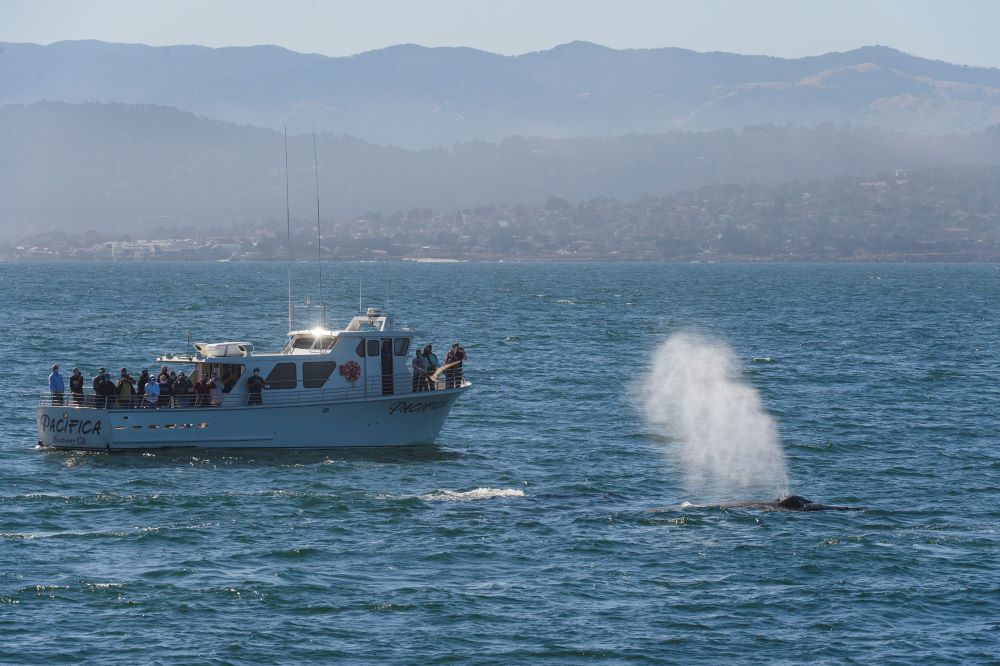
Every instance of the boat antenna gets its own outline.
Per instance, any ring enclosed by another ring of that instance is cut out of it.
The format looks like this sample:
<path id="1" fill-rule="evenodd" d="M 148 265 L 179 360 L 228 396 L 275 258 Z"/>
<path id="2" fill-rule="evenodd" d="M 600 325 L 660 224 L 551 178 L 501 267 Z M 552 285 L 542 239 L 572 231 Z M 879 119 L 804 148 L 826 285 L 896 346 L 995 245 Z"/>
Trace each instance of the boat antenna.
<path id="1" fill-rule="evenodd" d="M 286 217 L 287 239 L 287 272 L 288 294 L 288 332 L 291 333 L 293 325 L 293 312 L 292 297 L 291 274 L 291 260 L 292 256 L 291 243 L 290 220 L 289 187 L 288 160 L 287 133 L 287 124 L 284 124 L 284 131 L 285 168 L 286 194 Z"/>
<path id="2" fill-rule="evenodd" d="M 387 315 L 389 312 L 389 284 L 390 280 L 388 275 L 386 275 L 386 302 L 385 311 Z"/>
<path id="3" fill-rule="evenodd" d="M 315 125 L 313 125 L 314 163 L 316 194 L 317 228 L 317 256 L 319 269 L 318 282 L 318 296 L 321 313 L 321 320 L 323 328 L 325 328 L 325 303 L 323 299 L 322 288 L 323 267 L 322 260 L 322 241 L 320 221 L 320 201 L 318 171 L 318 155 Z"/>
<path id="4" fill-rule="evenodd" d="M 363 281 L 363 277 L 359 277 L 359 313 L 363 313 L 363 302 L 362 295 Z"/>

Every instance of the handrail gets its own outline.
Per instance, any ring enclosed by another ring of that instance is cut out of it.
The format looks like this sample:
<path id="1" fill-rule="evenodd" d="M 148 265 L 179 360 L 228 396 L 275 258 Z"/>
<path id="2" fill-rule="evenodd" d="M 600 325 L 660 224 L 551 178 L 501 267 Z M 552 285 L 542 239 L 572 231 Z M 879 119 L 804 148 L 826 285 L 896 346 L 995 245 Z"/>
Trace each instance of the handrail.
<path id="1" fill-rule="evenodd" d="M 470 385 L 463 375 L 456 375 L 449 379 L 443 375 L 438 378 L 433 387 L 420 382 L 414 383 L 412 375 L 408 373 L 393 373 L 391 384 L 388 377 L 374 376 L 352 386 L 332 389 L 263 389 L 259 404 L 253 395 L 245 392 L 223 394 L 220 402 L 213 403 L 211 395 L 191 393 L 176 395 L 162 394 L 156 403 L 151 403 L 142 395 L 137 394 L 127 397 L 95 395 L 92 391 L 81 394 L 66 393 L 60 396 L 49 393 L 40 394 L 38 405 L 80 408 L 115 409 L 147 408 L 160 409 L 203 407 L 239 407 L 263 405 L 274 406 L 334 402 L 392 395 L 409 396 L 450 388 L 463 388 Z"/>

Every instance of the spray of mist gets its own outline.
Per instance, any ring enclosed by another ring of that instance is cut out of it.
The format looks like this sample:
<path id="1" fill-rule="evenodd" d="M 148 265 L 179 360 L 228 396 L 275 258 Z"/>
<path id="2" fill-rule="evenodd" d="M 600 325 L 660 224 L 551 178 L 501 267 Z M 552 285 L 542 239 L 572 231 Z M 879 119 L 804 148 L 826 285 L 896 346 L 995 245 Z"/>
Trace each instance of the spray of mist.
<path id="1" fill-rule="evenodd" d="M 725 344 L 686 333 L 672 335 L 656 350 L 651 369 L 641 384 L 643 406 L 647 421 L 675 444 L 670 450 L 683 472 L 686 493 L 693 500 L 727 500 L 754 497 L 774 497 L 787 494 L 788 484 L 784 455 L 774 421 L 764 409 L 758 393 L 742 379 L 736 357 Z"/>

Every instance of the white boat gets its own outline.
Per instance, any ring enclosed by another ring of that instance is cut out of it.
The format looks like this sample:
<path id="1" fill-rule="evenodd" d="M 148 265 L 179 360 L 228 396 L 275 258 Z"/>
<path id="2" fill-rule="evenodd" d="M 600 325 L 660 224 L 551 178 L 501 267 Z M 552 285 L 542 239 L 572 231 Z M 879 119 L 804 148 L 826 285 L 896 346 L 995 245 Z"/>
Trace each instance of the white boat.
<path id="1" fill-rule="evenodd" d="M 309 448 L 404 446 L 434 443 L 457 397 L 471 386 L 460 370 L 441 373 L 431 383 L 414 381 L 411 367 L 413 331 L 395 327 L 389 314 L 373 307 L 353 318 L 344 330 L 321 328 L 290 331 L 286 345 L 278 352 L 260 353 L 249 342 L 194 343 L 194 354 L 160 356 L 157 364 L 193 366 L 192 383 L 202 376 L 219 376 L 226 389 L 213 401 L 196 399 L 193 394 L 164 398 L 155 406 L 138 399 L 117 401 L 91 395 L 62 397 L 45 394 L 37 407 L 38 442 L 40 446 L 70 449 L 99 450 L 153 449 L 171 447 L 228 448 L 260 447 Z M 265 381 L 259 400 L 247 390 L 247 380 L 257 368 Z"/>

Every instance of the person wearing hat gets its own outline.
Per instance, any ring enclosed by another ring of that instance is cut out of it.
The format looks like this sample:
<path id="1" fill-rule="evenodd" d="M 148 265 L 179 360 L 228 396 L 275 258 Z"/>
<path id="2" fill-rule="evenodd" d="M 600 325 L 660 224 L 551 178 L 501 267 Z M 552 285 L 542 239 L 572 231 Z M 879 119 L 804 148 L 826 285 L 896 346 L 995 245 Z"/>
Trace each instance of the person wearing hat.
<path id="1" fill-rule="evenodd" d="M 176 406 L 181 407 L 190 407 L 192 403 L 193 385 L 189 378 L 186 375 L 185 371 L 181 370 L 177 375 L 176 379 L 171 386 L 171 391 L 175 399 Z"/>
<path id="2" fill-rule="evenodd" d="M 135 392 L 135 380 L 129 376 L 126 368 L 120 368 L 120 376 L 116 384 L 117 402 L 117 407 L 131 407 L 133 403 L 133 399 Z"/>
<path id="3" fill-rule="evenodd" d="M 83 403 L 84 397 L 84 378 L 78 367 L 73 367 L 72 374 L 69 380 L 69 386 L 72 400 L 74 404 L 79 405 Z"/>
<path id="4" fill-rule="evenodd" d="M 141 404 L 144 399 L 146 385 L 148 384 L 150 377 L 148 370 L 143 368 L 139 377 L 136 383 L 136 397 L 137 403 Z"/>
<path id="5" fill-rule="evenodd" d="M 108 408 L 115 404 L 115 399 L 117 392 L 117 387 L 110 374 L 110 373 L 105 372 L 102 382 L 103 395 L 105 396 L 104 407 Z"/>
<path id="6" fill-rule="evenodd" d="M 92 388 L 94 396 L 94 405 L 99 408 L 106 408 L 107 395 L 105 392 L 104 386 L 105 368 L 102 367 L 98 369 L 92 381 Z"/>
<path id="7" fill-rule="evenodd" d="M 63 404 L 64 393 L 65 389 L 64 381 L 60 373 L 58 363 L 51 366 L 51 373 L 48 378 L 49 384 L 49 388 L 52 398 L 52 404 L 59 405 Z"/>
<path id="8" fill-rule="evenodd" d="M 252 376 L 248 378 L 246 385 L 249 394 L 248 401 L 248 405 L 262 405 L 262 390 L 264 386 L 264 379 L 260 376 L 260 372 L 259 368 L 254 368 Z"/>

